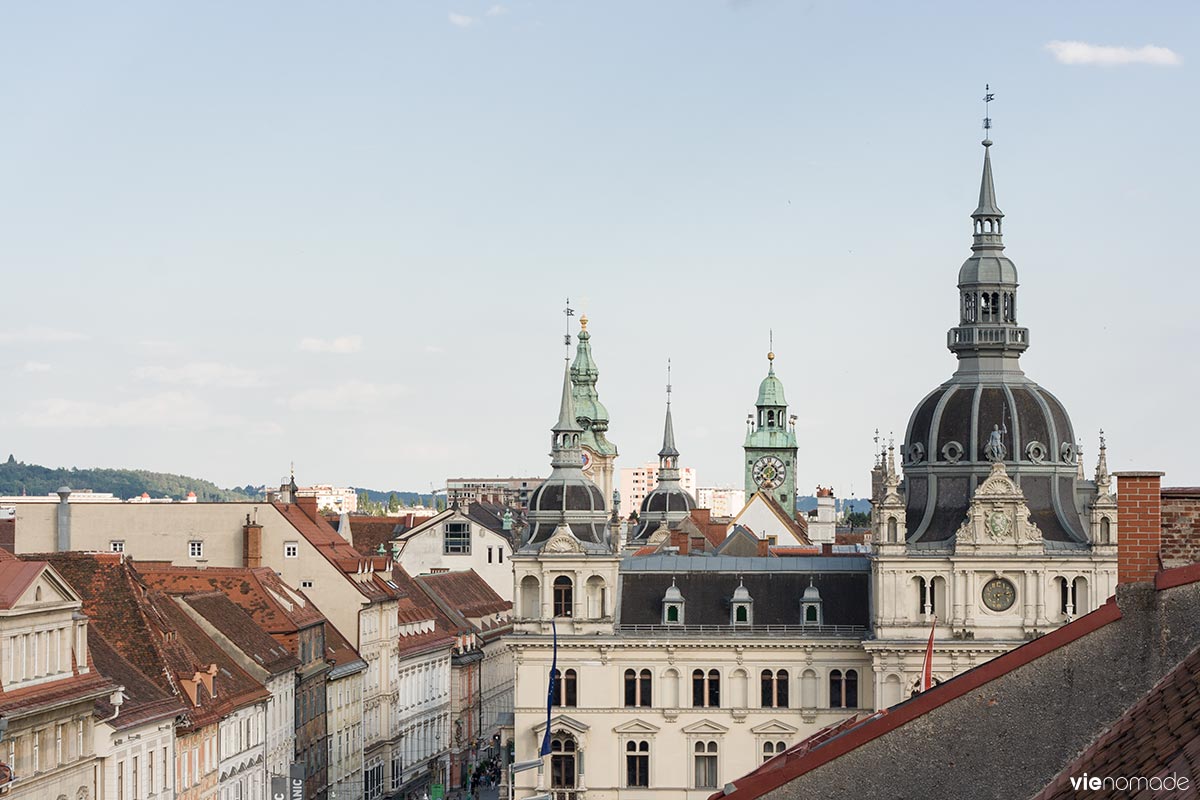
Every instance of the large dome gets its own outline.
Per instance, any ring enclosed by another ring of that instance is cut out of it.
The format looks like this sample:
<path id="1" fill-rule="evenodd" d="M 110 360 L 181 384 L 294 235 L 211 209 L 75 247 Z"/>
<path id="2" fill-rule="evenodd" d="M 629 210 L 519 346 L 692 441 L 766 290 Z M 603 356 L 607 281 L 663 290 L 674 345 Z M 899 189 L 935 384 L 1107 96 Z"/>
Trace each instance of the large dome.
<path id="1" fill-rule="evenodd" d="M 598 543 L 605 542 L 607 513 L 603 495 L 599 488 L 585 478 L 556 478 L 552 476 L 534 491 L 529 499 L 530 525 L 529 541 L 538 542 L 548 539 L 563 520 L 577 539 Z"/>
<path id="2" fill-rule="evenodd" d="M 1078 483 L 1076 438 L 1066 411 L 1058 399 L 1025 376 L 1018 361 L 1029 343 L 1028 330 L 1017 323 L 1017 269 L 1004 253 L 1001 210 L 997 207 L 990 157 L 991 140 L 984 140 L 985 156 L 979 203 L 972 215 L 974 231 L 972 253 L 958 272 L 959 324 L 949 331 L 947 346 L 959 359 L 955 374 L 921 401 L 909 420 L 902 452 L 905 473 L 906 519 L 909 543 L 939 543 L 951 539 L 964 521 L 974 491 L 990 472 L 993 459 L 1001 460 L 1024 494 L 1032 516 L 1047 541 L 1086 543 Z M 995 434 L 1002 448 L 987 448 Z"/>

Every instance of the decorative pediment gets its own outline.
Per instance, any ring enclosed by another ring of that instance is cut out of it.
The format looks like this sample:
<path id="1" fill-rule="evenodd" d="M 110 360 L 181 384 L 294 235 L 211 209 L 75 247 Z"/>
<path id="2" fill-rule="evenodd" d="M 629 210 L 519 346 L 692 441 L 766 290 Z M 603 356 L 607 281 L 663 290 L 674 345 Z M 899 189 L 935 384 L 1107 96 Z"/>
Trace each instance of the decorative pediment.
<path id="1" fill-rule="evenodd" d="M 550 727 L 552 731 L 565 731 L 573 734 L 580 735 L 586 734 L 590 730 L 590 726 L 572 717 L 562 714 L 555 714 L 550 721 Z M 543 721 L 534 726 L 534 731 L 539 737 L 543 736 L 546 729 L 546 723 Z"/>
<path id="2" fill-rule="evenodd" d="M 670 531 L 666 524 L 662 523 L 650 536 L 647 541 L 647 545 L 658 546 L 669 541 L 670 537 Z"/>
<path id="3" fill-rule="evenodd" d="M 579 554 L 583 552 L 580 542 L 571 534 L 565 525 L 560 525 L 542 548 L 542 552 L 547 553 Z"/>
<path id="4" fill-rule="evenodd" d="M 722 734 L 728 732 L 729 728 L 713 721 L 708 719 L 704 719 L 690 725 L 683 727 L 683 732 L 687 734 L 706 735 L 711 735 Z"/>
<path id="5" fill-rule="evenodd" d="M 777 720 L 770 720 L 751 729 L 751 732 L 759 735 L 784 736 L 798 733 L 798 728 Z"/>
<path id="6" fill-rule="evenodd" d="M 627 734 L 650 735 L 657 733 L 660 729 L 656 726 L 638 719 L 636 719 L 614 727 L 613 732 L 619 734 Z"/>
<path id="7" fill-rule="evenodd" d="M 28 582 L 13 605 L 12 608 L 28 608 L 66 603 L 80 603 L 79 598 L 52 568 L 44 564 L 39 572 L 26 576 Z"/>
<path id="8" fill-rule="evenodd" d="M 1002 462 L 993 462 L 991 473 L 977 489 L 968 508 L 967 517 L 958 530 L 956 536 L 956 552 L 1017 552 L 1028 549 L 1041 553 L 1043 538 L 1040 529 L 1030 518 L 1031 514 L 1022 491 L 1010 478 Z"/>

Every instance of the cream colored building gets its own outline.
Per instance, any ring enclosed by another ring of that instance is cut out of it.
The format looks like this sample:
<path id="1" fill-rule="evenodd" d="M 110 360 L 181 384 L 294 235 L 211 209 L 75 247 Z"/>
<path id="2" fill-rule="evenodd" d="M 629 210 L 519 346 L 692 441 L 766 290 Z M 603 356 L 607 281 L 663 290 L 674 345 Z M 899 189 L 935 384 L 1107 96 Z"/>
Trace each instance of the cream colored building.
<path id="1" fill-rule="evenodd" d="M 745 490 L 741 488 L 725 487 L 698 487 L 696 491 L 697 507 L 710 509 L 713 517 L 732 517 L 745 506 L 746 499 Z"/>
<path id="2" fill-rule="evenodd" d="M 393 542 L 394 559 L 411 575 L 433 574 L 438 572 L 474 570 L 502 598 L 511 602 L 513 589 L 511 560 L 514 517 L 492 504 L 474 503 L 460 507 L 453 507 L 399 535 Z"/>

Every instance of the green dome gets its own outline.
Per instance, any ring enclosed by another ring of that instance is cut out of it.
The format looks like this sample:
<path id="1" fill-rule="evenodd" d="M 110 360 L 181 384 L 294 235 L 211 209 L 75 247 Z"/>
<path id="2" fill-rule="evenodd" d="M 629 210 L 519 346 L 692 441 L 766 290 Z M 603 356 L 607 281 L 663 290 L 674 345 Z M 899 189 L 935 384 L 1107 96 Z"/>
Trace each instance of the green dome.
<path id="1" fill-rule="evenodd" d="M 772 367 L 768 375 L 761 381 L 756 406 L 787 406 L 782 383 L 775 375 Z"/>

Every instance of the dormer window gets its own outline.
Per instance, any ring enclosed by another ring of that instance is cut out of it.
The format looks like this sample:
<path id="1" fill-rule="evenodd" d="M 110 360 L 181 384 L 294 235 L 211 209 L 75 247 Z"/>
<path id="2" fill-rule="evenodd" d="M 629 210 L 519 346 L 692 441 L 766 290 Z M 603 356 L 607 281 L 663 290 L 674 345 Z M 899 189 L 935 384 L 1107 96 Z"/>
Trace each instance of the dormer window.
<path id="1" fill-rule="evenodd" d="M 753 599 L 744 585 L 740 580 L 731 602 L 731 624 L 735 626 L 749 626 L 753 624 Z"/>
<path id="2" fill-rule="evenodd" d="M 818 590 L 810 577 L 810 586 L 804 590 L 801 600 L 801 625 L 806 626 L 819 626 L 824 624 L 823 613 L 823 601 Z"/>
<path id="3" fill-rule="evenodd" d="M 662 621 L 664 625 L 682 625 L 684 621 L 684 599 L 673 578 L 671 586 L 667 589 L 662 602 Z"/>

